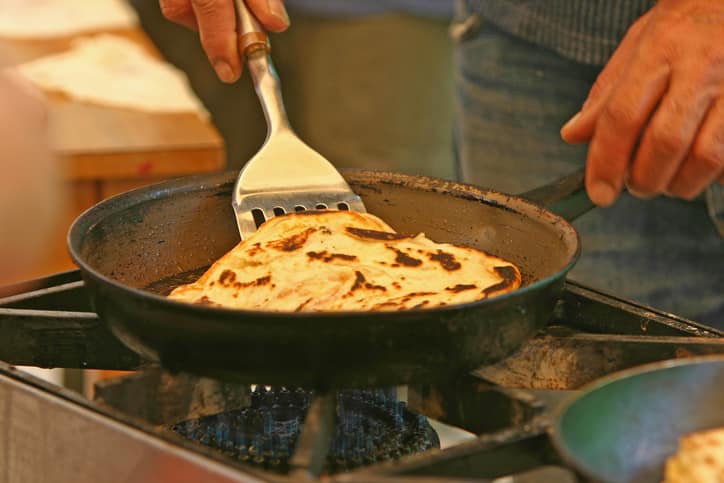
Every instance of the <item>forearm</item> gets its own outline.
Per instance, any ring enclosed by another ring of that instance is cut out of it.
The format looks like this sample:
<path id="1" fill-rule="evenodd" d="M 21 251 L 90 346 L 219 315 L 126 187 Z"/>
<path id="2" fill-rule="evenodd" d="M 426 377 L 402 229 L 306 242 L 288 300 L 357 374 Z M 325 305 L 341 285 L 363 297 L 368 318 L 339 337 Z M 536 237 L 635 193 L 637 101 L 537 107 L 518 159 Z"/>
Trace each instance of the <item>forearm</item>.
<path id="1" fill-rule="evenodd" d="M 18 270 L 34 262 L 37 258 L 59 218 L 63 203 L 58 165 L 52 157 L 47 134 L 47 115 L 42 95 L 16 74 L 0 70 L 0 164 L 2 171 L 0 178 L 0 286 L 13 280 Z"/>

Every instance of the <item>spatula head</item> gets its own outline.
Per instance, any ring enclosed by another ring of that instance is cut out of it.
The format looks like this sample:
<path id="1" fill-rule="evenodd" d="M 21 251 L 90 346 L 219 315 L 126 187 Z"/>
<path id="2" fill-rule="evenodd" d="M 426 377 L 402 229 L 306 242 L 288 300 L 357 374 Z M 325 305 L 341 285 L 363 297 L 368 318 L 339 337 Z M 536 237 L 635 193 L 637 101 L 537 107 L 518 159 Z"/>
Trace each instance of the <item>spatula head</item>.
<path id="1" fill-rule="evenodd" d="M 232 203 L 236 216 L 240 234 L 243 240 L 256 231 L 259 225 L 273 216 L 299 211 L 319 209 L 344 209 L 367 212 L 360 197 L 354 193 L 341 175 L 331 163 L 296 137 L 291 131 L 282 131 L 270 136 L 259 152 L 242 168 L 234 190 Z"/>

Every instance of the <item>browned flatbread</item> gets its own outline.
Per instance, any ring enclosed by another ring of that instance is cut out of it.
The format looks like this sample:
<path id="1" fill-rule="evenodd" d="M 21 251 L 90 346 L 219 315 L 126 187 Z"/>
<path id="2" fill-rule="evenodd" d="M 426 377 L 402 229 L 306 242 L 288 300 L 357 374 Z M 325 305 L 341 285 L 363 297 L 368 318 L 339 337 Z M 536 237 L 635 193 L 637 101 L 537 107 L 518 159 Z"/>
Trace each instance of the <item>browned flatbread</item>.
<path id="1" fill-rule="evenodd" d="M 668 459 L 666 463 L 664 483 L 724 483 L 724 428 L 720 428 L 688 434 L 681 439 L 677 453 Z"/>
<path id="2" fill-rule="evenodd" d="M 384 222 L 373 215 L 349 211 L 317 211 L 297 213 L 275 217 L 263 224 L 257 232 L 239 244 L 219 260 L 196 282 L 176 288 L 169 297 L 176 300 L 234 308 L 289 312 L 304 311 L 391 311 L 433 307 L 468 302 L 509 292 L 521 286 L 521 273 L 512 263 L 468 247 L 435 243 L 421 234 L 411 236 L 398 234 Z"/>

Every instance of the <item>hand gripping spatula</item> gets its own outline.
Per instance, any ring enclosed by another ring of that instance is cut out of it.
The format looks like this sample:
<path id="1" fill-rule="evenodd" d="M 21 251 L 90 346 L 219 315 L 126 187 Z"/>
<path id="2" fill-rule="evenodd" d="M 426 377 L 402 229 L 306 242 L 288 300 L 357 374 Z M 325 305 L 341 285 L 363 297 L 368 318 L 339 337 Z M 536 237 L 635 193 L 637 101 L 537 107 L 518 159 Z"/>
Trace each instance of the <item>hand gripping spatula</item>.
<path id="1" fill-rule="evenodd" d="M 245 239 L 257 230 L 259 225 L 273 216 L 296 211 L 320 209 L 347 210 L 366 212 L 363 202 L 350 188 L 341 175 L 331 163 L 304 143 L 292 130 L 286 115 L 282 99 L 279 79 L 271 61 L 269 42 L 266 34 L 243 0 L 235 0 L 238 18 L 239 48 L 243 59 L 246 63 L 265 114 L 268 130 L 266 141 L 262 147 L 243 167 L 237 180 L 233 194 L 232 203 L 241 237 Z"/>

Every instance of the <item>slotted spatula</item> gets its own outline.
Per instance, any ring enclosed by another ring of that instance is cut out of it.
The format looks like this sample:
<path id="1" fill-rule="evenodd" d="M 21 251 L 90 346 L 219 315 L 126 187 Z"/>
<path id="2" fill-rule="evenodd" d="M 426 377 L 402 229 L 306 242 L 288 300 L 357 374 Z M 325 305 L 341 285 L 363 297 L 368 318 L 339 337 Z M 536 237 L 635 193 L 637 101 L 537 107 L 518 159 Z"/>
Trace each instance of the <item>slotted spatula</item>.
<path id="1" fill-rule="evenodd" d="M 273 216 L 296 211 L 315 209 L 353 210 L 366 213 L 364 203 L 350 188 L 341 175 L 331 163 L 304 143 L 293 131 L 288 121 L 282 99 L 279 79 L 269 55 L 270 49 L 266 33 L 242 0 L 235 0 L 238 18 L 239 48 L 252 79 L 266 117 L 268 128 L 267 138 L 263 146 L 243 167 L 236 182 L 232 200 L 240 234 L 243 240 L 256 231 L 259 225 Z"/>

